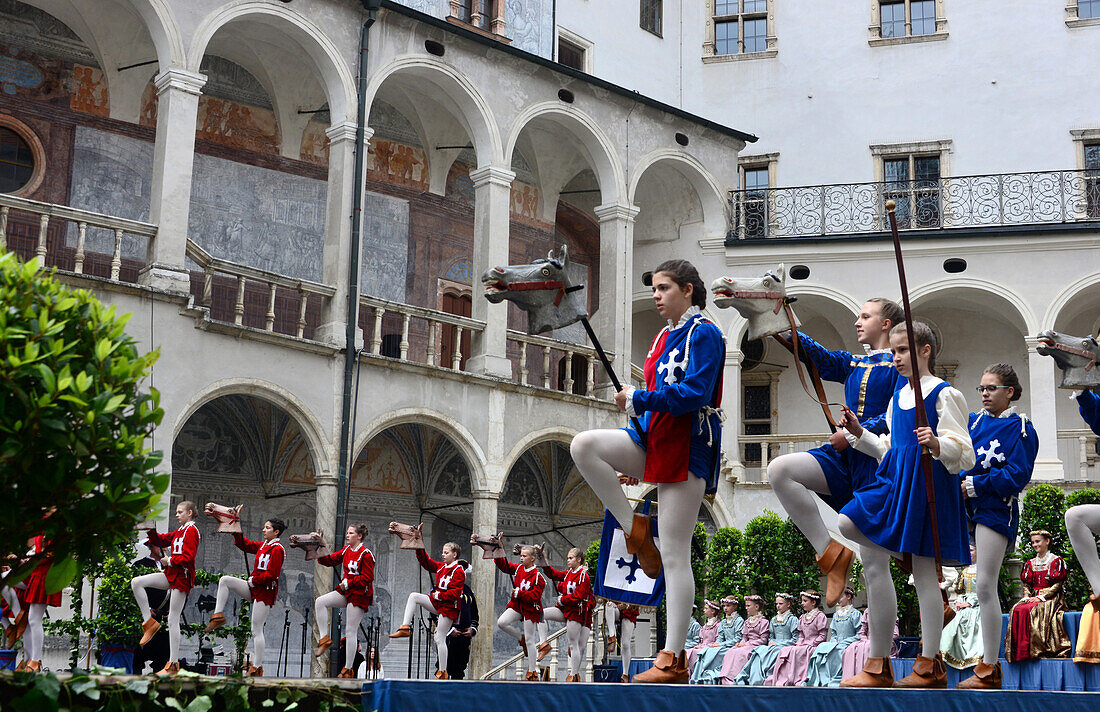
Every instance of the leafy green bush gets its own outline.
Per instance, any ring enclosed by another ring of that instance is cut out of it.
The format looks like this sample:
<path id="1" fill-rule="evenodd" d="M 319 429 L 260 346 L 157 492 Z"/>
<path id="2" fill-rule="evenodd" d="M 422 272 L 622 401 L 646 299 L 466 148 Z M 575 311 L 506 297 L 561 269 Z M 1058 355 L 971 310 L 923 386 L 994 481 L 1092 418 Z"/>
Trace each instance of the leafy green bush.
<path id="1" fill-rule="evenodd" d="M 1041 483 L 1030 488 L 1023 494 L 1019 528 L 1018 554 L 1026 561 L 1036 556 L 1028 538 L 1029 531 L 1040 530 L 1049 531 L 1053 537 L 1052 548 L 1056 553 L 1061 551 L 1060 544 L 1065 541 L 1064 513 L 1066 508 L 1065 496 L 1059 488 L 1051 484 Z"/>
<path id="2" fill-rule="evenodd" d="M 54 557 L 46 589 L 58 592 L 77 574 L 77 561 L 90 562 L 105 557 L 130 538 L 136 524 L 148 518 L 168 484 L 170 476 L 153 472 L 161 457 L 145 446 L 163 415 L 156 391 L 140 387 L 159 353 L 140 354 L 138 344 L 123 331 L 129 316 L 119 317 L 87 291 L 69 289 L 41 269 L 37 259 L 22 264 L 13 253 L 0 251 L 0 402 L 0 534 L 0 551 L 25 552 L 28 535 L 44 534 L 49 550 L 16 571 L 16 578 L 25 575 L 47 555 Z"/>
<path id="3" fill-rule="evenodd" d="M 743 536 L 741 531 L 735 528 L 719 528 L 711 538 L 707 552 L 706 591 L 709 597 L 723 596 L 738 593 L 742 574 L 741 567 Z"/>
<path id="4" fill-rule="evenodd" d="M 813 550 L 806 539 L 790 520 L 783 520 L 773 512 L 766 510 L 763 514 L 753 519 L 747 524 L 743 534 L 741 572 L 738 593 L 743 596 L 752 593 L 760 595 L 765 599 L 765 610 L 770 616 L 774 611 L 773 598 L 776 593 L 785 592 L 797 595 L 800 590 L 818 589 L 820 578 Z"/>

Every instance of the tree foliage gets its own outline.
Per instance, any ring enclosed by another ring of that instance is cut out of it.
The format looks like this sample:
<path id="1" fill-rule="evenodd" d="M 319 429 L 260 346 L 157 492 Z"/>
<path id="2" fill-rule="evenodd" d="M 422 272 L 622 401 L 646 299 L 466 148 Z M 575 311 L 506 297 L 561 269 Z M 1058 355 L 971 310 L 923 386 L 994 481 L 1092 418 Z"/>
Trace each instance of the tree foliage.
<path id="1" fill-rule="evenodd" d="M 141 353 L 136 342 L 123 331 L 129 316 L 116 316 L 114 307 L 103 306 L 89 291 L 69 289 L 41 269 L 37 260 L 21 263 L 13 253 L 0 252 L 0 492 L 0 551 L 26 552 L 28 536 L 44 534 L 53 563 L 47 586 L 50 591 L 60 590 L 77 574 L 77 561 L 90 562 L 106 556 L 131 537 L 136 524 L 148 518 L 168 484 L 169 476 L 153 472 L 161 457 L 145 445 L 163 416 L 157 391 L 141 387 L 159 353 Z M 19 577 L 28 573 L 42 556 L 34 558 L 14 574 Z"/>

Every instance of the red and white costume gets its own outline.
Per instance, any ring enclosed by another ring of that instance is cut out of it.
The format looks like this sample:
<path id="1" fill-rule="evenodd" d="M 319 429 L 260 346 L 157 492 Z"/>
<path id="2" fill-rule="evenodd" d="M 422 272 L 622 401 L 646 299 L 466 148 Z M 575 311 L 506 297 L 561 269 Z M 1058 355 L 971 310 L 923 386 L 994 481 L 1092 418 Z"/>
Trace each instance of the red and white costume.
<path id="1" fill-rule="evenodd" d="M 270 541 L 262 542 L 252 541 L 237 532 L 234 536 L 236 546 L 247 553 L 254 553 L 255 557 L 252 574 L 249 580 L 252 600 L 265 603 L 269 606 L 274 605 L 278 591 L 278 583 L 285 556 L 285 550 L 277 538 Z"/>
<path id="2" fill-rule="evenodd" d="M 342 592 L 348 603 L 365 610 L 373 604 L 373 585 L 375 577 L 375 559 L 373 553 L 363 545 L 355 547 L 345 546 L 332 554 L 318 558 L 317 562 L 326 566 L 342 568 L 343 576 L 341 583 L 345 590 Z"/>
<path id="3" fill-rule="evenodd" d="M 503 558 L 494 559 L 498 569 L 512 576 L 513 590 L 507 608 L 517 611 L 524 619 L 537 623 L 542 620 L 542 608 L 541 599 L 546 583 L 545 577 L 541 574 L 536 566 L 522 567 Z"/>
<path id="4" fill-rule="evenodd" d="M 200 533 L 193 520 L 166 535 L 151 530 L 148 535 L 148 543 L 160 547 L 169 560 L 163 572 L 169 581 L 169 588 L 188 593 L 194 585 L 195 577 L 196 558 L 200 539 Z"/>
<path id="5" fill-rule="evenodd" d="M 547 566 L 542 568 L 543 572 L 556 583 L 556 588 L 559 595 L 559 607 L 565 620 L 578 622 L 585 627 L 591 628 L 594 603 L 591 580 L 585 567 L 581 566 L 576 569 L 568 570 L 559 570 Z"/>
<path id="6" fill-rule="evenodd" d="M 39 564 L 26 579 L 26 588 L 21 593 L 20 597 L 23 604 L 43 604 L 49 606 L 61 606 L 62 592 L 47 594 L 45 588 L 46 579 L 50 569 L 50 560 L 46 559 Z M 40 535 L 34 537 L 33 549 L 28 554 L 42 554 L 46 549 L 47 543 L 44 537 Z"/>
<path id="7" fill-rule="evenodd" d="M 428 597 L 439 615 L 457 621 L 460 611 L 461 598 L 465 581 L 465 571 L 457 560 L 449 564 L 436 561 L 427 556 L 424 550 L 417 548 L 416 553 L 418 561 L 423 568 L 435 576 L 435 584 Z"/>

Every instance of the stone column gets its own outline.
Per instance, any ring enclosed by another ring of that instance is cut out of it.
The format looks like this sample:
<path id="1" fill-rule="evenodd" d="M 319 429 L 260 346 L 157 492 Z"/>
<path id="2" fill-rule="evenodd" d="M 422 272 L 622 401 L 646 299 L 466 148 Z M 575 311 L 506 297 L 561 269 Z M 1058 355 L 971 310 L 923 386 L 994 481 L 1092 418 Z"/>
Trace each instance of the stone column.
<path id="1" fill-rule="evenodd" d="M 480 620 L 478 635 L 473 639 L 467 679 L 477 679 L 492 667 L 493 651 L 493 641 L 496 617 L 494 602 L 495 583 L 497 570 L 493 561 L 481 558 L 480 549 L 471 547 L 469 555 L 473 569 L 471 575 L 472 580 L 470 584 L 477 601 Z M 499 493 L 482 490 L 473 492 L 473 506 L 472 523 L 474 532 L 484 534 L 497 532 L 497 514 Z"/>
<path id="2" fill-rule="evenodd" d="M 150 222 L 158 226 L 157 236 L 149 242 L 145 268 L 141 271 L 140 282 L 156 288 L 186 293 L 190 291 L 190 280 L 185 264 L 199 95 L 206 80 L 205 75 L 172 66 L 158 75 L 154 82 L 158 92 L 157 121 L 150 203 Z"/>
<path id="3" fill-rule="evenodd" d="M 593 316 L 593 327 L 605 350 L 614 353 L 613 368 L 623 385 L 629 384 L 631 369 L 630 353 L 632 322 L 633 236 L 634 220 L 640 210 L 633 205 L 612 203 L 597 206 L 594 210 L 600 224 L 600 264 L 599 309 Z"/>
<path id="4" fill-rule="evenodd" d="M 357 319 L 357 310 L 349 315 L 347 302 L 349 281 L 349 266 L 353 257 L 351 253 L 351 236 L 353 215 L 355 176 L 356 124 L 351 121 L 333 125 L 325 131 L 328 138 L 328 181 L 322 282 L 336 288 L 336 292 L 329 300 L 314 338 L 341 348 L 345 345 L 345 330 L 348 318 Z M 363 151 L 374 132 L 368 126 L 365 130 Z M 362 254 L 362 242 L 367 235 L 360 232 L 360 251 L 356 258 Z M 357 332 L 356 342 L 361 340 L 361 332 Z"/>
<path id="5" fill-rule="evenodd" d="M 1031 411 L 1029 416 L 1037 432 L 1047 435 L 1039 437 L 1039 447 L 1032 480 L 1061 480 L 1065 478 L 1063 465 L 1058 455 L 1056 405 L 1059 394 L 1057 386 L 1057 373 L 1054 360 L 1041 355 L 1036 351 L 1037 339 L 1027 335 L 1025 339 L 1028 349 L 1028 382 L 1025 386 L 1025 392 L 1030 395 Z"/>
<path id="6" fill-rule="evenodd" d="M 316 495 L 316 528 L 325 532 L 325 540 L 331 549 L 337 541 L 335 533 L 337 493 L 337 475 L 327 472 L 322 472 L 315 475 Z M 311 639 L 311 648 L 306 653 L 311 661 L 311 677 L 329 677 L 329 653 L 319 658 L 314 657 L 312 652 L 320 638 L 329 631 L 318 631 L 314 618 Z M 333 579 L 333 569 L 315 563 L 313 585 L 314 599 L 331 591 Z"/>
<path id="7" fill-rule="evenodd" d="M 509 264 L 510 188 L 516 173 L 498 166 L 487 166 L 470 172 L 475 188 L 474 228 L 472 268 L 475 292 L 479 280 L 484 271 L 492 267 Z M 506 304 L 492 305 L 485 299 L 478 297 L 472 303 L 472 318 L 487 323 L 482 334 L 473 334 L 468 369 L 475 373 L 511 377 L 512 369 L 506 353 L 506 337 L 508 308 Z"/>
<path id="8" fill-rule="evenodd" d="M 741 367 L 744 355 L 737 347 L 731 348 L 728 343 L 723 378 L 722 408 L 727 417 L 722 429 L 722 449 L 729 469 L 725 474 L 729 482 L 745 482 L 745 468 L 742 462 L 739 441 L 742 400 Z"/>

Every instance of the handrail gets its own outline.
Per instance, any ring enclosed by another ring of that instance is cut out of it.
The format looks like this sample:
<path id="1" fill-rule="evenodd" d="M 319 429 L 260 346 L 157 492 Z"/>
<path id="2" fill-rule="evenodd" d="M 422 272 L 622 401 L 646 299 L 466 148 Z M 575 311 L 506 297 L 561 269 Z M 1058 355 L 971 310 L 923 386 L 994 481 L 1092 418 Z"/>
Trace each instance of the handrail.
<path id="1" fill-rule="evenodd" d="M 122 230 L 126 232 L 151 238 L 156 236 L 158 229 L 156 225 L 139 221 L 116 217 L 61 205 L 44 202 L 7 194 L 0 194 L 0 206 L 73 221 L 114 230 Z"/>
<path id="2" fill-rule="evenodd" d="M 507 337 L 512 340 L 523 342 L 531 345 L 589 355 L 595 355 L 595 349 L 589 345 L 561 340 L 511 329 L 507 329 Z M 614 352 L 606 352 L 610 361 L 614 362 Z"/>
<path id="3" fill-rule="evenodd" d="M 302 291 L 325 297 L 332 297 L 336 292 L 335 287 L 305 279 L 291 277 L 212 256 L 190 238 L 187 238 L 186 255 L 206 271 L 207 269 L 274 285 L 297 291 Z"/>
<path id="4" fill-rule="evenodd" d="M 490 680 L 499 674 L 506 671 L 509 667 L 515 665 L 526 657 L 522 650 L 482 675 L 481 680 Z M 553 643 L 566 634 L 567 628 L 563 627 L 547 637 L 546 642 Z M 532 642 L 531 645 L 537 644 Z"/>
<path id="5" fill-rule="evenodd" d="M 485 327 L 485 322 L 447 312 L 389 300 L 368 295 L 360 295 L 360 304 L 364 306 L 375 307 L 383 309 L 387 312 L 395 312 L 455 326 L 474 331 L 482 331 Z"/>

